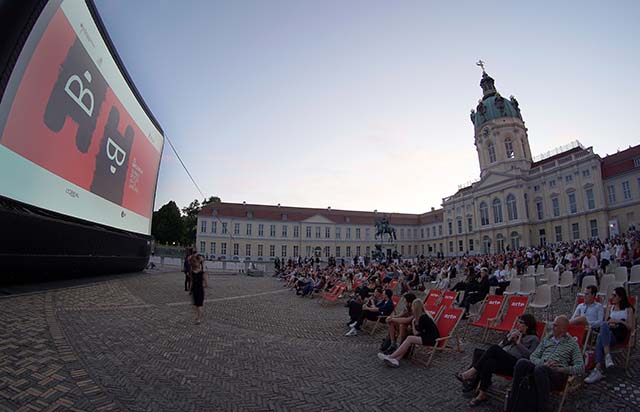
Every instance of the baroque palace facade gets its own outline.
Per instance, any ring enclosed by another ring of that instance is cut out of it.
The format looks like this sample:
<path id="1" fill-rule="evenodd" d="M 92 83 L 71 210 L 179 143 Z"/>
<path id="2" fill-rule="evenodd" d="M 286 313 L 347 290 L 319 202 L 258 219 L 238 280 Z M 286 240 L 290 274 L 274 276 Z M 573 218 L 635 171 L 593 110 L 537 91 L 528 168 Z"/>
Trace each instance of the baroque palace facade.
<path id="1" fill-rule="evenodd" d="M 484 71 L 480 83 L 484 95 L 471 115 L 480 169 L 480 179 L 443 199 L 442 208 L 421 214 L 385 213 L 230 203 L 209 204 L 199 212 L 196 245 L 200 253 L 211 259 L 265 261 L 280 258 L 318 256 L 323 257 L 350 258 L 370 255 L 380 241 L 375 239 L 375 221 L 385 215 L 396 230 L 397 240 L 386 244 L 383 249 L 386 253 L 396 250 L 405 257 L 445 255 L 450 256 L 490 253 L 521 247 L 596 237 L 605 238 L 633 226 L 640 226 L 640 145 L 603 158 L 576 141 L 535 162 L 532 157 L 526 128 L 516 98 L 503 98 L 495 88 L 493 79 Z"/>

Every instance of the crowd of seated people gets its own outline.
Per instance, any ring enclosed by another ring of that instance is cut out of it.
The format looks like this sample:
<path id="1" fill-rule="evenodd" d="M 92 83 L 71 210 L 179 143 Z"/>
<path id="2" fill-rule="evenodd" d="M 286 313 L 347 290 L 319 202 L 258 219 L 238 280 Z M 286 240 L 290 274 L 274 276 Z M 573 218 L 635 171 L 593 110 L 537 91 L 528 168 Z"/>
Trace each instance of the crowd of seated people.
<path id="1" fill-rule="evenodd" d="M 344 282 L 349 316 L 347 336 L 357 335 L 364 321 L 380 322 L 387 325 L 387 334 L 378 356 L 387 366 L 398 367 L 413 345 L 433 345 L 439 335 L 436 320 L 424 311 L 424 302 L 415 296 L 428 289 L 453 290 L 465 293 L 459 305 L 468 313 L 469 306 L 483 300 L 488 294 L 491 286 L 497 286 L 496 295 L 504 292 L 515 274 L 526 274 L 528 266 L 533 265 L 539 274 L 541 267 L 558 271 L 571 270 L 578 284 L 587 276 L 595 276 L 598 281 L 612 264 L 629 268 L 640 263 L 640 232 L 634 230 L 604 241 L 596 239 L 552 244 L 539 247 L 503 251 L 496 254 L 455 257 L 421 257 L 409 260 L 368 261 L 356 256 L 349 265 L 339 264 L 334 260 L 322 269 L 313 259 L 292 261 L 282 267 L 278 274 L 286 284 L 303 296 L 312 296 L 316 292 L 327 291 L 340 282 Z M 469 405 L 473 407 L 488 400 L 487 392 L 494 374 L 513 377 L 510 400 L 517 399 L 522 379 L 529 379 L 535 390 L 537 410 L 547 410 L 550 391 L 563 388 L 569 375 L 583 374 L 585 367 L 582 350 L 567 331 L 573 325 L 584 326 L 597 336 L 595 340 L 595 367 L 583 381 L 593 384 L 604 378 L 604 371 L 614 364 L 609 350 L 625 340 L 635 327 L 635 312 L 625 288 L 616 288 L 612 296 L 604 297 L 609 304 L 597 301 L 598 287 L 590 284 L 584 290 L 584 301 L 576 307 L 571 317 L 560 315 L 554 319 L 551 332 L 540 341 L 536 332 L 536 319 L 528 312 L 519 317 L 514 329 L 497 344 L 489 347 L 486 351 L 476 350 L 469 368 L 455 376 L 462 382 L 463 390 L 473 395 Z M 403 310 L 394 315 L 393 292 L 399 292 L 403 299 Z M 393 291 L 387 287 L 391 279 L 399 280 Z M 518 410 L 512 401 L 511 410 Z"/>

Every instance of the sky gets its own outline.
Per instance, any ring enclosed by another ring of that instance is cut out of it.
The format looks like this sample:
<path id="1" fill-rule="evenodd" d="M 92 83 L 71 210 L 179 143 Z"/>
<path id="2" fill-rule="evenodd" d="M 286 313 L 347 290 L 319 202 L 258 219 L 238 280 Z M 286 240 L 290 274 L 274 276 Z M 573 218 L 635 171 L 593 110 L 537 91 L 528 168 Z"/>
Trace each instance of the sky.
<path id="1" fill-rule="evenodd" d="M 561 2 L 461 1 L 229 0 L 225 1 L 193 0 L 94 0 L 106 27 L 132 79 L 206 197 L 217 196 L 227 202 L 373 211 L 422 213 L 441 206 L 442 199 L 455 193 L 459 185 L 478 178 L 480 173 L 469 114 L 483 94 L 479 84 L 482 72 L 475 63 L 482 58 L 500 94 L 518 99 L 534 156 L 577 140 L 603 157 L 640 143 L 636 105 L 640 90 L 640 49 L 640 1 L 571 1 Z M 164 145 L 154 210 L 173 199 L 180 208 L 201 197 L 168 144 Z"/>

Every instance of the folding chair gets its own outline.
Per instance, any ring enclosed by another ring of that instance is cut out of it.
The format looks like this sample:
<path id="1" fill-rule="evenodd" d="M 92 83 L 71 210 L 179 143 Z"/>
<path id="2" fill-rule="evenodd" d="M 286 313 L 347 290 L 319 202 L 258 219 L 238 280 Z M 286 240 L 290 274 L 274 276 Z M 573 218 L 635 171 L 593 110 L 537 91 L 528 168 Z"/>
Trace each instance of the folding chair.
<path id="1" fill-rule="evenodd" d="M 599 296 L 603 296 L 604 299 L 607 299 L 610 295 L 607 294 L 608 289 L 610 284 L 611 283 L 616 281 L 616 275 L 614 274 L 607 274 L 602 277 L 602 278 L 598 294 Z M 623 268 L 626 273 L 626 268 L 623 267 Z"/>
<path id="2" fill-rule="evenodd" d="M 378 316 L 375 321 L 370 320 L 365 318 L 362 328 L 364 330 L 366 326 L 372 322 L 373 326 L 371 326 L 370 335 L 374 335 L 379 325 L 385 324 L 387 316 Z M 403 299 L 402 297 L 394 295 L 391 299 L 394 304 L 394 309 L 392 315 L 397 313 L 398 308 L 400 303 Z"/>
<path id="3" fill-rule="evenodd" d="M 324 302 L 331 302 L 335 303 L 338 302 L 339 298 L 342 294 L 344 290 L 346 287 L 346 285 L 342 284 L 333 289 L 330 293 L 321 296 L 320 303 L 321 304 Z"/>
<path id="4" fill-rule="evenodd" d="M 536 291 L 536 289 L 535 278 L 531 277 L 526 277 L 522 279 L 522 281 L 520 291 L 516 294 L 523 296 L 528 296 L 533 295 Z"/>
<path id="5" fill-rule="evenodd" d="M 561 299 L 561 289 L 566 288 L 573 288 L 574 282 L 574 278 L 573 273 L 569 270 L 565 270 L 560 276 L 560 280 L 558 285 L 559 295 Z"/>
<path id="6" fill-rule="evenodd" d="M 535 296 L 533 301 L 529 305 L 530 308 L 534 309 L 545 309 L 546 317 L 548 321 L 549 317 L 549 311 L 551 303 L 551 289 L 549 285 L 540 285 L 536 290 Z"/>
<path id="7" fill-rule="evenodd" d="M 435 320 L 437 320 L 440 314 L 445 308 L 444 306 L 434 305 L 425 305 L 424 310 L 427 313 Z"/>
<path id="8" fill-rule="evenodd" d="M 424 304 L 425 307 L 429 306 L 436 305 L 439 303 L 442 293 L 441 290 L 437 289 L 431 289 L 428 294 L 426 298 Z"/>
<path id="9" fill-rule="evenodd" d="M 451 307 L 443 309 L 436 322 L 440 338 L 436 339 L 435 345 L 431 346 L 421 345 L 415 345 L 413 357 L 415 356 L 417 347 L 425 347 L 431 350 L 430 356 L 425 364 L 425 368 L 429 366 L 436 352 L 436 351 L 455 350 L 458 352 L 462 352 L 459 338 L 455 336 L 456 344 L 456 348 L 451 348 L 447 347 L 448 340 L 452 338 L 458 324 L 462 318 L 464 310 L 460 308 Z"/>
<path id="10" fill-rule="evenodd" d="M 440 302 L 440 306 L 447 307 L 451 307 L 456 301 L 457 295 L 458 297 L 458 292 L 454 291 L 446 291 L 442 296 L 442 298 Z"/>
<path id="11" fill-rule="evenodd" d="M 508 300 L 501 318 L 497 317 L 490 319 L 485 329 L 485 338 L 488 330 L 494 330 L 504 332 L 508 332 L 512 330 L 517 319 L 519 317 L 525 312 L 529 302 L 528 296 L 511 296 Z"/>
<path id="12" fill-rule="evenodd" d="M 477 320 L 468 322 L 467 327 L 471 326 L 475 327 L 479 327 L 484 329 L 483 337 L 482 340 L 484 341 L 486 334 L 486 327 L 488 326 L 491 319 L 495 319 L 498 315 L 502 307 L 506 297 L 499 295 L 490 295 L 485 298 L 483 303 Z M 466 329 L 465 332 L 466 335 Z"/>
<path id="13" fill-rule="evenodd" d="M 512 278 L 509 285 L 504 292 L 504 295 L 513 295 L 517 294 L 520 290 L 521 284 L 521 278 L 517 277 L 513 277 L 515 278 Z"/>
<path id="14" fill-rule="evenodd" d="M 635 265 L 631 267 L 629 280 L 627 283 L 629 293 L 632 285 L 640 284 L 640 265 Z"/>

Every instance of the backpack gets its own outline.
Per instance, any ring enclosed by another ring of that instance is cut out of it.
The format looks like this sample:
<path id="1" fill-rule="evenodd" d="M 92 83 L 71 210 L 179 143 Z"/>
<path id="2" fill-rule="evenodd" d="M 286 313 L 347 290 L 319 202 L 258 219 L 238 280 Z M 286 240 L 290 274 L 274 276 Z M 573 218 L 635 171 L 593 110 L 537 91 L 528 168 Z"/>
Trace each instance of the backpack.
<path id="1" fill-rule="evenodd" d="M 522 379 L 517 388 L 509 389 L 505 398 L 504 412 L 537 412 L 537 393 L 532 373 Z"/>

